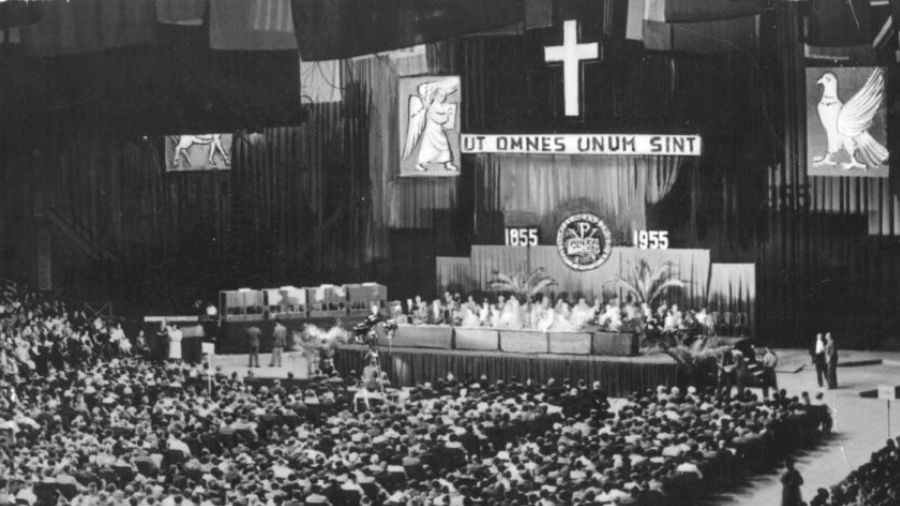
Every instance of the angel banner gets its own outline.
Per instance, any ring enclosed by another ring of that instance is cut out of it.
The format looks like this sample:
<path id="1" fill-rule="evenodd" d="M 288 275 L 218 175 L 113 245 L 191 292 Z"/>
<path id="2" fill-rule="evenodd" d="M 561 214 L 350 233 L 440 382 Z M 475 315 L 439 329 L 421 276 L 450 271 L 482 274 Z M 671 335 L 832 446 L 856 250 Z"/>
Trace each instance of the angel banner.
<path id="1" fill-rule="evenodd" d="M 459 126 L 460 80 L 459 76 L 428 76 L 422 77 L 399 79 L 399 101 L 401 153 L 400 176 L 446 177 L 459 175 Z"/>
<path id="2" fill-rule="evenodd" d="M 845 67 L 841 68 L 808 68 L 806 72 L 807 100 L 807 166 L 809 175 L 870 177 L 888 177 L 888 154 L 887 145 L 885 92 L 887 76 L 885 69 L 877 67 Z"/>

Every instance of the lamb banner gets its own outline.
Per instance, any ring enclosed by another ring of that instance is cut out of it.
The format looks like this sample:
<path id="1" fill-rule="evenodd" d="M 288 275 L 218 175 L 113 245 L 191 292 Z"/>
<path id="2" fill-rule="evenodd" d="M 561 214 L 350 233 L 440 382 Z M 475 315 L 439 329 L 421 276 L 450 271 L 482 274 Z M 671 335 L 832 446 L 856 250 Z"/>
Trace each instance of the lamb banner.
<path id="1" fill-rule="evenodd" d="M 231 161 L 232 134 L 205 134 L 201 135 L 182 135 L 166 136 L 165 156 L 166 160 L 166 171 L 173 172 L 207 170 L 223 170 L 230 169 Z"/>

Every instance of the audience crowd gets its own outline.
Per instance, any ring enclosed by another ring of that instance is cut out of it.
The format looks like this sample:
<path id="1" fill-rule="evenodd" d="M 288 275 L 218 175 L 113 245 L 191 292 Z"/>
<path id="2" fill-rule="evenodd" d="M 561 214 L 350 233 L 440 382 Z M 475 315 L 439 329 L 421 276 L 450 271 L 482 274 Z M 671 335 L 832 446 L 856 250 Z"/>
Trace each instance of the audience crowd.
<path id="1" fill-rule="evenodd" d="M 872 454 L 870 461 L 851 472 L 844 481 L 828 490 L 824 488 L 817 489 L 817 493 L 809 502 L 810 506 L 890 506 L 900 504 L 900 447 L 900 436 L 895 439 L 888 439 L 885 447 Z"/>
<path id="2" fill-rule="evenodd" d="M 131 342 L 126 338 L 120 324 L 111 326 L 100 317 L 91 319 L 84 311 L 71 311 L 64 303 L 50 299 L 12 283 L 4 282 L 0 288 L 0 374 L 12 373 L 26 377 L 34 373 L 44 377 L 51 368 L 61 371 L 65 364 L 77 363 L 94 355 L 109 359 L 117 356 L 131 354 Z"/>
<path id="3" fill-rule="evenodd" d="M 101 506 L 127 504 L 136 506 L 287 505 L 534 505 L 689 504 L 691 494 L 731 480 L 815 440 L 818 434 L 829 429 L 827 407 L 780 392 L 762 401 L 749 392 L 730 398 L 706 390 L 667 388 L 635 393 L 611 409 L 601 385 L 583 380 L 490 382 L 486 376 L 457 379 L 450 374 L 431 383 L 401 390 L 371 390 L 353 380 L 263 381 L 249 371 L 245 378 L 178 362 L 163 363 L 117 356 L 112 346 L 98 337 L 106 328 L 68 316 L 61 305 L 26 299 L 5 309 L 4 343 L 67 343 L 61 360 L 46 369 L 3 368 L 0 398 L 0 504 Z M 73 335 L 82 346 L 71 348 Z M 26 335 L 22 327 L 38 327 Z"/>
<path id="4" fill-rule="evenodd" d="M 485 297 L 480 304 L 471 294 L 464 302 L 459 294 L 452 295 L 447 291 L 442 298 L 429 303 L 418 296 L 414 299 L 408 299 L 404 305 L 396 301 L 391 308 L 392 318 L 400 324 L 419 325 L 423 324 L 520 329 L 534 329 L 546 331 L 570 331 L 584 329 L 588 324 L 612 331 L 638 328 L 665 331 L 707 332 L 714 323 L 704 307 L 698 312 L 680 310 L 677 304 L 669 305 L 663 303 L 654 308 L 646 303 L 638 304 L 630 300 L 622 302 L 616 297 L 604 303 L 598 298 L 589 304 L 585 297 L 572 304 L 564 297 L 559 297 L 554 305 L 548 296 L 540 295 L 530 304 L 522 304 L 517 297 L 498 295 L 493 303 Z"/>

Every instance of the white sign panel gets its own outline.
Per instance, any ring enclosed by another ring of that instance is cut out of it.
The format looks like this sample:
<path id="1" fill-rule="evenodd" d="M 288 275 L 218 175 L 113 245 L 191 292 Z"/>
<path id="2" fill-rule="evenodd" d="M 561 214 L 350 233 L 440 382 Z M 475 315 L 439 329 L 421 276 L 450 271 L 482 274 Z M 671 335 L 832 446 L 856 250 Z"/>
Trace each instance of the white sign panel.
<path id="1" fill-rule="evenodd" d="M 461 152 L 469 154 L 484 153 L 612 155 L 700 156 L 702 151 L 702 143 L 700 135 L 658 135 L 636 134 L 527 134 L 493 135 L 461 134 Z"/>

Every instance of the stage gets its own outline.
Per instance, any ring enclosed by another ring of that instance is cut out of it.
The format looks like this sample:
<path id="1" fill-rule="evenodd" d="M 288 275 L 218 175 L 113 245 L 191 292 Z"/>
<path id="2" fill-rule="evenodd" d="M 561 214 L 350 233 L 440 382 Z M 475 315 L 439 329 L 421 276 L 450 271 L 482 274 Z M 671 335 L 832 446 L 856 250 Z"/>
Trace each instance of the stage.
<path id="1" fill-rule="evenodd" d="M 610 396 L 623 397 L 637 390 L 644 390 L 661 385 L 675 385 L 679 377 L 675 362 L 665 354 L 655 354 L 636 357 L 615 357 L 541 354 L 525 354 L 413 348 L 390 348 L 385 346 L 380 349 L 382 367 L 395 387 L 405 387 L 435 380 L 451 372 L 461 380 L 468 375 L 475 378 L 485 373 L 490 381 L 518 379 L 523 382 L 529 378 L 537 382 L 546 382 L 550 377 L 561 383 L 566 377 L 576 381 L 583 379 L 590 382 L 598 379 Z M 283 353 L 283 367 L 268 367 L 271 354 L 259 354 L 260 367 L 252 369 L 253 375 L 262 380 L 287 379 L 290 372 L 296 380 L 306 379 L 308 363 L 299 350 Z M 365 365 L 364 357 L 369 348 L 362 345 L 346 345 L 338 350 L 335 359 L 336 368 L 341 377 L 359 376 Z M 248 355 L 215 355 L 211 357 L 211 368 L 220 367 L 223 374 L 230 375 L 236 372 L 242 377 L 246 377 L 248 370 Z"/>
<path id="2" fill-rule="evenodd" d="M 259 368 L 248 368 L 249 356 L 246 354 L 222 355 L 211 355 L 210 360 L 210 366 L 213 371 L 220 367 L 222 373 L 230 377 L 235 372 L 242 377 L 246 377 L 248 372 L 252 369 L 253 375 L 261 379 L 276 379 L 283 380 L 288 378 L 291 373 L 295 379 L 306 379 L 310 375 L 309 362 L 300 351 L 283 352 L 282 367 L 269 367 L 271 353 L 259 353 Z"/>
<path id="3" fill-rule="evenodd" d="M 444 377 L 451 371 L 458 379 L 464 379 L 467 375 L 476 378 L 485 373 L 490 381 L 501 379 L 508 381 L 515 378 L 523 382 L 529 378 L 536 382 L 544 382 L 553 377 L 558 383 L 569 377 L 576 382 L 582 379 L 591 382 L 598 379 L 610 396 L 626 396 L 635 390 L 643 390 L 661 385 L 676 385 L 678 378 L 677 364 L 667 355 L 657 354 L 634 357 L 618 357 L 550 354 L 521 354 L 505 352 L 471 351 L 389 347 L 383 345 L 380 349 L 381 365 L 395 386 L 411 386 Z M 368 348 L 362 345 L 346 345 L 338 351 L 334 361 L 341 376 L 349 376 L 352 371 L 360 372 L 365 365 L 364 358 Z"/>

